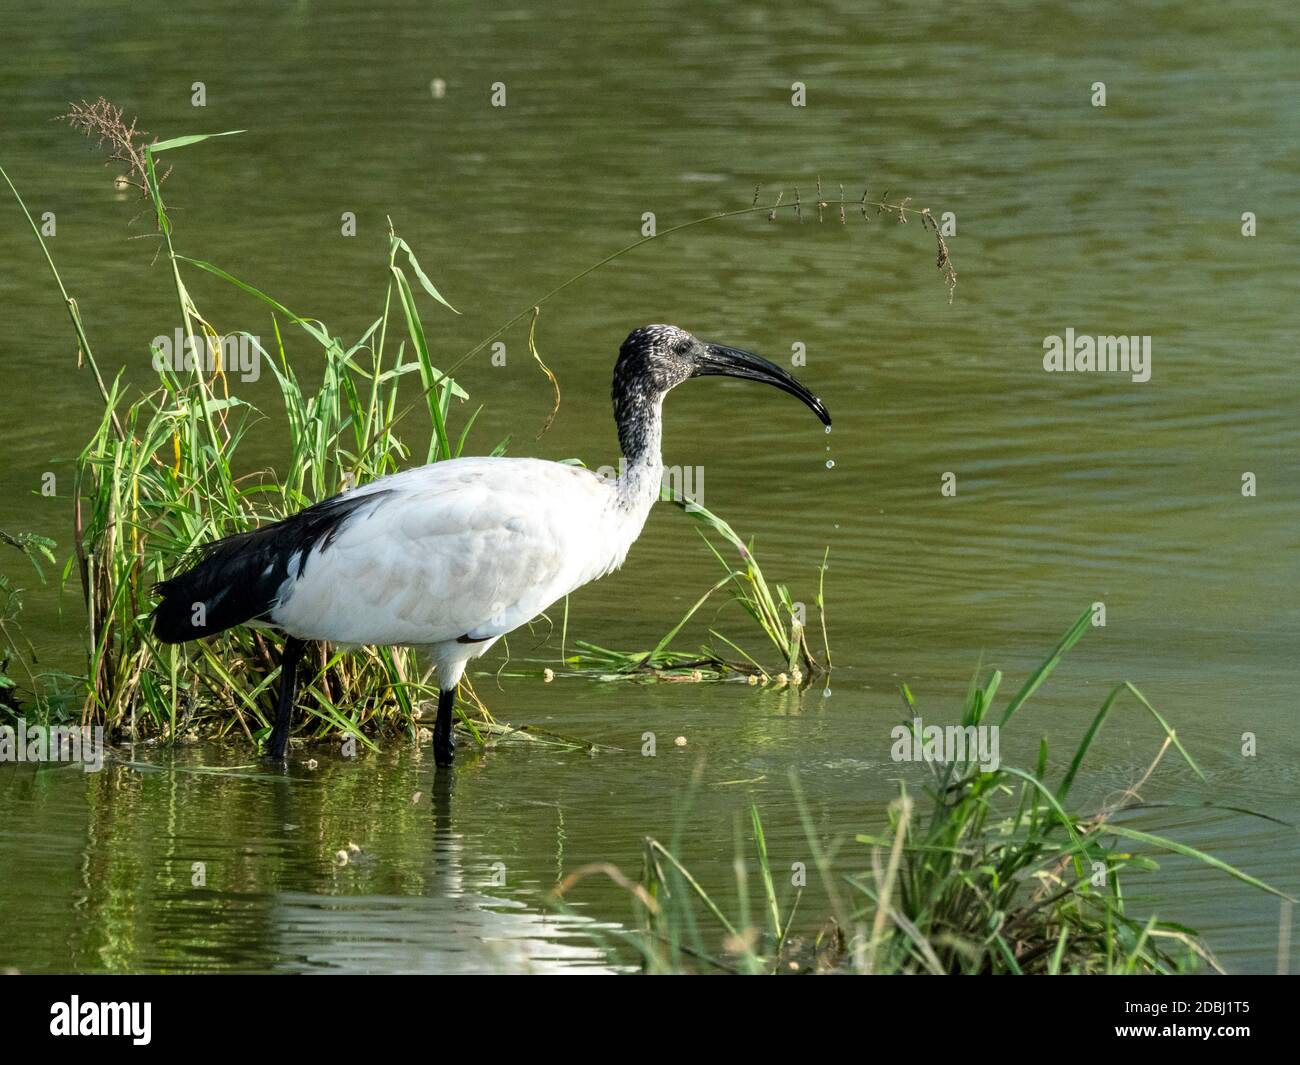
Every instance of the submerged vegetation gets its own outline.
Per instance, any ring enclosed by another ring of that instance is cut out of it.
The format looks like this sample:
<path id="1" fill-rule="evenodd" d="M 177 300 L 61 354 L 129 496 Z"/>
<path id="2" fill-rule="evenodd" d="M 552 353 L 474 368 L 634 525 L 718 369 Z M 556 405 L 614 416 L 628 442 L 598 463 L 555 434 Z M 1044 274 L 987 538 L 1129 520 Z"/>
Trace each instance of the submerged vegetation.
<path id="1" fill-rule="evenodd" d="M 258 742 L 269 732 L 279 660 L 263 633 L 243 628 L 185 646 L 162 646 L 149 632 L 154 586 L 202 544 L 286 516 L 322 499 L 415 463 L 445 460 L 464 453 L 479 409 L 467 410 L 468 392 L 450 375 L 507 330 L 531 315 L 529 346 L 559 399 L 559 383 L 537 353 L 534 330 L 540 306 L 567 286 L 652 239 L 646 236 L 583 270 L 519 313 L 444 369 L 435 364 L 420 301 L 454 312 L 390 222 L 381 311 L 362 335 L 346 343 L 318 318 L 302 315 L 218 265 L 177 251 L 172 217 L 162 194 L 161 156 L 227 133 L 152 140 L 110 102 L 73 104 L 63 120 L 95 140 L 108 159 L 126 169 L 116 182 L 139 190 L 154 221 L 177 303 L 175 342 L 161 328 L 152 355 L 157 387 L 135 396 L 120 372 L 106 377 L 93 353 L 77 302 L 67 291 L 42 236 L 10 178 L 0 170 L 37 236 L 78 341 L 78 364 L 88 366 L 103 400 L 103 413 L 76 463 L 75 540 L 64 578 L 76 570 L 88 619 L 88 660 L 83 717 L 130 736 L 190 736 L 199 728 Z M 753 683 L 800 684 L 830 665 L 824 613 L 811 622 L 822 643 L 818 658 L 809 643 L 807 610 L 784 585 L 769 583 L 747 543 L 725 521 L 696 504 L 678 501 L 701 529 L 724 574 L 652 650 L 619 652 L 576 638 L 561 630 L 564 667 L 585 676 L 705 679 L 741 678 Z M 322 647 L 308 686 L 307 734 L 351 733 L 368 745 L 377 726 L 419 730 L 421 702 L 436 694 L 407 649 L 374 648 L 344 653 Z M 238 395 L 239 372 L 250 357 L 272 370 L 289 433 L 287 460 L 276 472 L 241 467 L 239 450 L 261 414 Z M 262 305 L 272 322 L 270 342 L 243 332 L 223 335 L 198 306 L 189 284 L 198 275 L 218 278 Z M 726 587 L 754 624 L 761 645 L 711 626 L 710 642 L 696 653 L 671 646 L 697 610 Z M 902 202 L 822 199 L 819 180 L 816 212 L 875 209 L 905 224 L 914 215 L 937 235 L 940 268 L 950 287 L 956 282 L 945 243 L 929 213 Z M 660 232 L 659 238 L 695 225 L 762 211 L 804 213 L 800 196 L 759 206 L 757 189 L 753 206 L 688 221 Z M 464 680 L 478 713 L 457 712 L 478 741 L 490 732 L 517 732 L 498 725 Z M 308 356 L 320 366 L 320 384 L 310 387 L 295 369 Z M 399 388 L 418 380 L 418 393 L 399 405 Z M 822 610 L 824 557 L 813 603 Z M 427 436 L 428 445 L 416 455 L 409 441 Z M 422 424 L 401 424 L 418 410 Z M 508 438 L 489 452 L 504 453 Z"/>
<path id="2" fill-rule="evenodd" d="M 793 932 L 804 886 L 777 887 L 794 879 L 769 848 L 757 806 L 749 810 L 753 852 L 735 859 L 738 912 L 731 916 L 680 859 L 684 824 L 668 846 L 647 836 L 640 879 L 633 881 L 612 865 L 589 866 L 571 873 L 556 889 L 553 899 L 562 906 L 583 878 L 605 875 L 626 889 L 634 907 L 633 930 L 617 935 L 636 950 L 647 972 L 725 971 L 745 973 L 846 972 L 885 974 L 1168 974 L 1220 967 L 1192 930 L 1154 915 L 1139 916 L 1130 904 L 1129 875 L 1159 868 L 1137 849 L 1187 857 L 1262 891 L 1287 899 L 1280 891 L 1206 853 L 1124 824 L 1124 814 L 1141 806 L 1140 790 L 1172 747 L 1198 777 L 1201 772 L 1168 723 L 1135 687 L 1125 682 L 1109 692 L 1059 778 L 1050 771 L 1046 740 L 1031 771 L 1008 766 L 985 770 L 973 752 L 950 762 L 932 762 L 923 800 L 902 784 L 883 831 L 858 834 L 851 853 L 820 840 L 794 774 L 791 781 L 807 837 L 798 859 L 818 876 L 832 915 L 823 928 L 803 935 Z M 1124 697 L 1152 716 L 1164 738 L 1148 771 L 1115 801 L 1086 814 L 1070 811 L 1071 788 L 1103 723 Z M 981 684 L 973 678 L 962 708 L 961 727 L 1006 726 L 1090 627 L 1091 612 L 1086 610 L 998 715 L 992 710 L 1003 675 L 996 671 Z M 905 686 L 901 691 L 909 722 L 917 709 Z"/>

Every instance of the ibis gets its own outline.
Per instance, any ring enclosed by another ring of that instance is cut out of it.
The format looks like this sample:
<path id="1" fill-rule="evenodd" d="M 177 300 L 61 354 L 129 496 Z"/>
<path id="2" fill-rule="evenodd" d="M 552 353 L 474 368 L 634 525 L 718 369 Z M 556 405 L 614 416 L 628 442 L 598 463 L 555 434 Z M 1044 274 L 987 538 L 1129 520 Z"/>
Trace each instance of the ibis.
<path id="1" fill-rule="evenodd" d="M 693 377 L 719 375 L 768 383 L 803 401 L 827 427 L 832 421 L 823 403 L 782 367 L 747 351 L 702 340 L 675 326 L 650 325 L 633 330 L 622 344 L 613 374 L 612 399 L 623 463 L 619 477 L 604 477 L 579 466 L 522 457 L 462 457 L 394 473 L 317 503 L 285 519 L 201 547 L 187 569 L 159 583 L 152 619 L 155 637 L 168 644 L 204 638 L 244 623 L 284 633 L 277 712 L 267 750 L 271 760 L 284 761 L 291 727 L 297 671 L 308 641 L 326 641 L 340 646 L 401 645 L 425 652 L 437 674 L 439 697 L 433 740 L 436 765 L 448 768 L 455 755 L 452 715 L 455 693 L 467 663 L 564 596 L 620 567 L 661 492 L 662 400 L 671 389 Z"/>

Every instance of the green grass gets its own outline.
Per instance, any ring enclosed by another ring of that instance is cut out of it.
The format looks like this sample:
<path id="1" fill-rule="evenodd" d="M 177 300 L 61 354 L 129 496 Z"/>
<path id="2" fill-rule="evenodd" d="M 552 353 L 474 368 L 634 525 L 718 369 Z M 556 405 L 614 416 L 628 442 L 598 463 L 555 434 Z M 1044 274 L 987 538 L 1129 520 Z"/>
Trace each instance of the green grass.
<path id="1" fill-rule="evenodd" d="M 608 865 L 575 871 L 556 889 L 557 906 L 589 875 L 605 874 L 628 889 L 634 909 L 633 930 L 623 935 L 649 972 L 721 971 L 743 973 L 830 971 L 887 974 L 1172 974 L 1219 966 L 1191 929 L 1160 917 L 1136 915 L 1129 903 L 1133 875 L 1157 870 L 1153 852 L 1190 858 L 1257 890 L 1289 898 L 1274 888 L 1205 852 L 1129 825 L 1124 816 L 1166 753 L 1172 749 L 1198 777 L 1201 772 L 1168 723 L 1131 684 L 1119 684 L 1104 700 L 1059 777 L 1051 775 L 1045 740 L 1032 770 L 1007 766 L 985 773 L 973 762 L 927 763 L 932 776 L 919 797 L 903 785 L 885 824 L 847 840 L 821 840 L 794 774 L 790 782 L 804 822 L 810 875 L 820 889 L 818 909 L 831 915 L 823 925 L 796 931 L 804 888 L 776 889 L 788 874 L 774 871 L 758 807 L 749 810 L 750 843 L 737 846 L 735 912 L 726 913 L 719 886 L 705 887 L 678 858 L 685 817 L 670 845 L 646 838 L 639 882 Z M 1150 715 L 1163 742 L 1142 781 L 1109 806 L 1084 813 L 1071 810 L 1071 790 L 1106 718 L 1123 703 Z M 970 685 L 960 716 L 962 726 L 1007 725 L 1090 627 L 1091 611 L 1085 611 L 999 714 L 993 712 L 1002 674 Z M 908 723 L 916 712 L 909 691 L 902 689 Z"/>
<path id="2" fill-rule="evenodd" d="M 753 684 L 799 685 L 829 668 L 830 656 L 826 633 L 823 593 L 826 555 L 819 569 L 817 605 L 824 650 L 822 662 L 813 656 L 806 634 L 806 609 L 792 599 L 788 586 L 769 584 L 755 556 L 753 541 L 744 542 L 727 522 L 696 502 L 673 500 L 682 511 L 705 526 L 700 536 L 720 565 L 723 574 L 650 651 L 617 651 L 583 640 L 575 640 L 576 652 L 563 660 L 572 673 L 614 680 L 640 677 L 671 680 L 739 678 Z M 730 589 L 731 599 L 752 622 L 763 649 L 752 654 L 717 629 L 709 627 L 710 640 L 695 652 L 674 651 L 671 646 L 685 627 L 717 594 Z M 728 561 L 717 543 L 734 550 L 740 565 Z"/>

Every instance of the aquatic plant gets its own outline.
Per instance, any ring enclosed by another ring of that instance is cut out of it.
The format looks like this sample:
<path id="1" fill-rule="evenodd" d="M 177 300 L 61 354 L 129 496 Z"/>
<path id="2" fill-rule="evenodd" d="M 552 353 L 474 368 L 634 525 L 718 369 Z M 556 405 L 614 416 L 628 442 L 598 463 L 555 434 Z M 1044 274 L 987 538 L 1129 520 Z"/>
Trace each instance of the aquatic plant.
<path id="1" fill-rule="evenodd" d="M 1180 973 L 1219 965 L 1190 928 L 1154 915 L 1140 916 L 1130 904 L 1129 876 L 1159 868 L 1148 852 L 1180 855 L 1283 900 L 1288 896 L 1222 860 L 1178 841 L 1133 827 L 1125 815 L 1141 807 L 1140 792 L 1171 747 L 1198 777 L 1201 772 L 1168 723 L 1133 685 L 1124 682 L 1108 693 L 1058 779 L 1049 780 L 1047 743 L 1041 740 L 1035 768 L 982 768 L 973 752 L 949 762 L 927 762 L 931 775 L 921 799 L 903 784 L 882 830 L 855 835 L 856 852 L 840 853 L 844 841 L 821 840 L 794 772 L 791 783 L 830 920 L 820 927 L 796 932 L 795 921 L 804 887 L 781 893 L 757 806 L 749 808 L 753 851 L 736 856 L 738 912 L 730 914 L 678 857 L 686 818 L 668 845 L 646 837 L 639 881 L 610 865 L 589 866 L 570 873 L 552 896 L 560 907 L 587 876 L 605 875 L 627 889 L 634 911 L 633 930 L 622 934 L 651 973 L 715 970 L 744 973 L 841 972 L 888 974 L 1013 974 Z M 1102 726 L 1123 698 L 1151 716 L 1164 739 L 1143 777 L 1115 800 L 1086 814 L 1069 810 L 1071 790 Z M 1006 726 L 1091 626 L 1091 611 L 1085 611 L 997 716 L 992 711 L 1003 674 L 995 671 L 982 684 L 973 679 L 962 706 L 961 727 Z M 909 722 L 917 707 L 905 686 L 901 692 Z M 756 868 L 759 902 L 750 903 Z"/>
<path id="2" fill-rule="evenodd" d="M 576 654 L 564 658 L 571 671 L 616 679 L 649 675 L 660 678 L 701 680 L 707 677 L 738 676 L 756 684 L 799 685 L 830 666 L 830 653 L 825 621 L 824 591 L 827 551 L 819 568 L 818 590 L 815 602 L 819 612 L 824 662 L 814 657 L 808 641 L 806 608 L 793 600 L 787 585 L 770 586 L 755 555 L 753 542 L 744 542 L 729 524 L 699 503 L 679 498 L 673 502 L 734 550 L 742 564 L 738 567 L 728 560 L 705 530 L 700 530 L 702 539 L 721 566 L 725 575 L 701 596 L 653 649 L 643 652 L 615 651 L 584 640 L 575 640 Z M 686 625 L 716 593 L 731 587 L 734 600 L 750 618 L 776 655 L 781 667 L 775 672 L 711 625 L 709 633 L 721 648 L 710 642 L 694 653 L 671 650 L 670 645 Z"/>

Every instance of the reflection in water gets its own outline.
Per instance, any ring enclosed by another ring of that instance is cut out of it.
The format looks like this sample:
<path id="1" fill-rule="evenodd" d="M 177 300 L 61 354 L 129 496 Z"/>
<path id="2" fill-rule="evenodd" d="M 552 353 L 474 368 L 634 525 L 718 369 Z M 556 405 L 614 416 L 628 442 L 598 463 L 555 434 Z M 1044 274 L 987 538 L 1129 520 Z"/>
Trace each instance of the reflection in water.
<path id="1" fill-rule="evenodd" d="M 329 970 L 343 972 L 404 973 L 461 973 L 484 972 L 529 973 L 566 972 L 603 973 L 618 971 L 584 935 L 581 923 L 570 919 L 543 918 L 532 912 L 510 910 L 508 901 L 474 893 L 417 900 L 403 898 L 325 899 L 309 896 L 285 895 L 276 901 L 278 952 L 283 958 L 273 967 L 278 971 Z"/>
<path id="2" fill-rule="evenodd" d="M 291 893 L 276 896 L 272 908 L 278 971 L 329 970 L 345 972 L 443 973 L 490 972 L 543 973 L 557 971 L 603 973 L 617 970 L 585 933 L 586 919 L 536 913 L 519 900 L 489 894 L 465 878 L 465 840 L 453 824 L 454 772 L 435 771 L 432 786 L 432 830 L 428 855 L 427 891 L 424 897 L 329 897 Z"/>
<path id="3" fill-rule="evenodd" d="M 0 837 L 0 920 L 25 911 L 24 933 L 6 937 L 0 963 L 27 971 L 200 971 L 209 970 L 466 972 L 613 971 L 618 968 L 589 935 L 598 925 L 585 917 L 541 912 L 538 891 L 510 887 L 511 868 L 483 854 L 455 821 L 455 774 L 436 773 L 425 795 L 408 792 L 397 831 L 377 792 L 393 794 L 426 774 L 420 757 L 407 755 L 387 767 L 355 765 L 317 782 L 276 768 L 244 767 L 224 773 L 190 759 L 119 762 L 96 776 L 59 769 L 0 775 L 9 809 L 20 813 L 21 827 Z M 358 784 L 380 805 L 357 809 Z M 67 894 L 65 869 L 77 867 L 76 891 Z"/>

